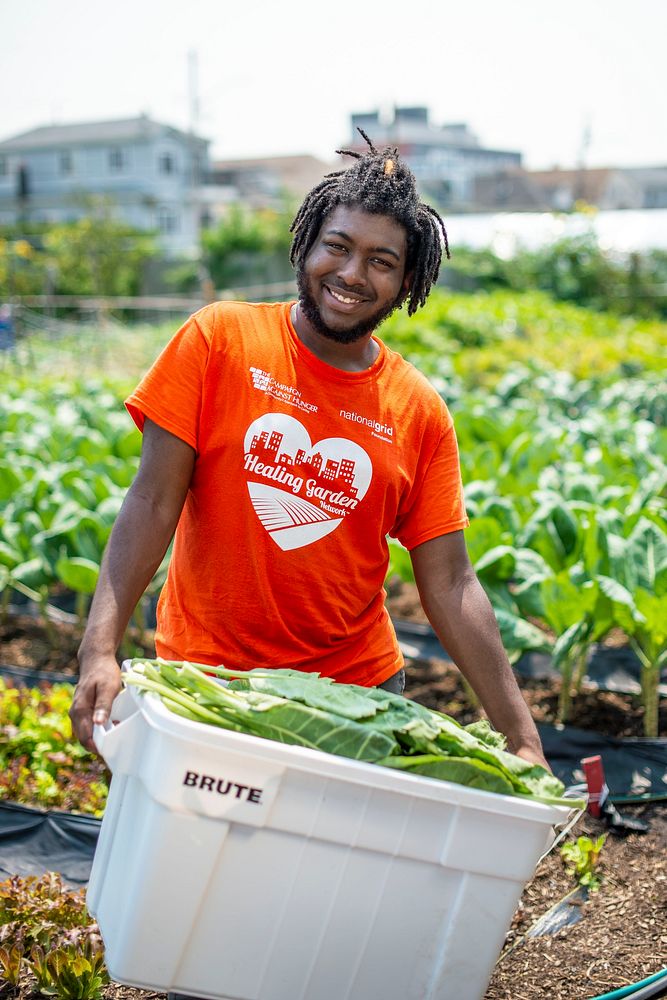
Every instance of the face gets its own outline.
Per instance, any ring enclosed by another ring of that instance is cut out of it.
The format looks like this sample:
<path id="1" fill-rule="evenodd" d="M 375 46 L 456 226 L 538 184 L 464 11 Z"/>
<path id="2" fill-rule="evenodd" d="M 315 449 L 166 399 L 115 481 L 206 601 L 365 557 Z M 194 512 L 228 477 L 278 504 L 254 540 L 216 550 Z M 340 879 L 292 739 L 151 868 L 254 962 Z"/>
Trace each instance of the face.
<path id="1" fill-rule="evenodd" d="M 318 333 L 339 343 L 352 343 L 371 333 L 402 301 L 408 286 L 405 276 L 407 241 L 405 228 L 390 216 L 371 214 L 357 207 L 338 206 L 325 220 L 301 268 L 297 272 L 300 307 L 306 318 Z"/>

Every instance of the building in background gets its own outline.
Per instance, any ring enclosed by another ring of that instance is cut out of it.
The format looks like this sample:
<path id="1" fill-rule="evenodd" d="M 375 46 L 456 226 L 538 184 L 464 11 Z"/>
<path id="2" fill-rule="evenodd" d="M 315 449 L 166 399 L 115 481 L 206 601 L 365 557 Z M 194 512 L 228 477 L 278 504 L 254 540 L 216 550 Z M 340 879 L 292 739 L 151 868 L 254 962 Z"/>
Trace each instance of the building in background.
<path id="1" fill-rule="evenodd" d="M 326 173 L 339 168 L 334 164 L 325 162 L 312 155 L 284 155 L 251 159 L 217 160 L 212 163 L 209 180 L 214 189 L 220 191 L 233 190 L 237 200 L 254 208 L 282 207 L 286 200 L 299 204 L 310 190 L 321 181 Z"/>
<path id="2" fill-rule="evenodd" d="M 522 157 L 520 152 L 491 149 L 484 147 L 466 125 L 461 123 L 433 126 L 429 120 L 429 111 L 425 106 L 411 107 L 396 107 L 390 120 L 384 119 L 378 110 L 351 114 L 352 135 L 350 148 L 361 151 L 367 147 L 356 129 L 363 129 L 376 147 L 390 146 L 397 147 L 400 154 L 407 161 L 417 178 L 422 196 L 449 212 L 475 210 L 475 183 L 480 178 L 521 167 Z"/>
<path id="3" fill-rule="evenodd" d="M 667 167 L 639 168 L 592 168 L 582 166 L 575 168 L 531 171 L 519 170 L 505 170 L 477 179 L 475 183 L 474 200 L 478 211 L 545 211 L 570 212 L 580 204 L 587 204 L 602 210 L 629 210 L 667 208 Z"/>
<path id="4" fill-rule="evenodd" d="M 156 231 L 162 248 L 169 254 L 188 255 L 198 251 L 202 208 L 200 194 L 202 182 L 209 170 L 208 140 L 155 121 L 144 115 L 130 119 L 39 127 L 0 142 L 0 224 L 13 224 L 21 221 L 56 222 L 74 220 L 89 213 L 90 196 L 106 199 L 117 218 L 139 229 Z"/>

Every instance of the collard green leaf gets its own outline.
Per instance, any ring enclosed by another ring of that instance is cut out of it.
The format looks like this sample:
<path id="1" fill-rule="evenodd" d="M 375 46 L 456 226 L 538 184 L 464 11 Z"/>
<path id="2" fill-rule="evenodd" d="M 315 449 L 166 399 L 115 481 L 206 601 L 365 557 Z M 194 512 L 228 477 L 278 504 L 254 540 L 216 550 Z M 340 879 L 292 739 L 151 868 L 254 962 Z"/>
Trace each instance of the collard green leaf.
<path id="1" fill-rule="evenodd" d="M 473 728 L 467 730 L 447 716 L 380 689 L 335 684 L 320 677 L 288 670 L 276 671 L 276 684 L 286 690 L 289 685 L 302 701 L 293 701 L 259 689 L 272 671 L 253 670 L 231 687 L 206 675 L 207 669 L 237 677 L 223 668 L 200 668 L 188 663 L 135 660 L 126 682 L 161 695 L 166 706 L 185 716 L 276 741 L 317 749 L 356 759 L 409 768 L 414 764 L 393 763 L 402 760 L 411 762 L 428 757 L 435 770 L 432 776 L 465 782 L 489 790 L 494 779 L 493 789 L 555 801 L 563 794 L 563 784 L 541 767 L 528 763 L 500 748 L 502 737 L 480 723 L 478 736 Z M 305 686 L 310 685 L 329 695 L 339 687 L 341 698 L 336 703 L 357 714 L 359 698 L 373 703 L 375 712 L 364 709 L 364 717 L 350 718 L 302 703 L 304 699 L 318 702 L 323 695 L 306 695 Z"/>
<path id="2" fill-rule="evenodd" d="M 503 644 L 508 651 L 513 650 L 521 651 L 530 650 L 548 652 L 551 648 L 551 642 L 546 633 L 521 617 L 512 614 L 500 608 L 494 608 L 494 612 L 499 628 Z"/>
<path id="3" fill-rule="evenodd" d="M 544 580 L 541 584 L 541 593 L 546 621 L 554 630 L 557 634 L 561 634 L 572 625 L 584 620 L 592 613 L 597 597 L 597 587 L 591 582 L 582 586 L 573 583 L 568 573 L 564 571 Z"/>
<path id="4" fill-rule="evenodd" d="M 487 791 L 510 795 L 514 793 L 513 785 L 498 769 L 483 761 L 474 758 L 460 757 L 449 757 L 433 755 L 427 755 L 389 758 L 380 762 L 385 766 L 459 784 Z"/>
<path id="5" fill-rule="evenodd" d="M 575 623 L 565 630 L 557 639 L 553 647 L 553 662 L 555 667 L 559 667 L 577 653 L 582 644 L 587 642 L 589 637 L 591 627 L 589 622 L 583 620 Z"/>
<path id="6" fill-rule="evenodd" d="M 577 520 L 565 503 L 561 503 L 554 506 L 552 512 L 552 519 L 566 555 L 571 556 L 575 551 L 579 541 L 579 526 Z"/>
<path id="7" fill-rule="evenodd" d="M 245 678 L 230 681 L 231 690 L 253 690 L 296 701 L 308 706 L 335 713 L 349 719 L 365 719 L 376 715 L 380 708 L 379 704 L 346 685 L 337 684 L 330 678 L 311 679 L 304 673 L 284 675 L 275 670 L 274 676 L 267 672 L 259 676 L 250 671 Z"/>
<path id="8" fill-rule="evenodd" d="M 635 526 L 628 539 L 627 556 L 633 566 L 636 585 L 650 592 L 655 589 L 656 581 L 667 569 L 667 535 L 652 521 L 642 516 Z"/>
<path id="9" fill-rule="evenodd" d="M 465 726 L 466 731 L 470 733 L 482 742 L 488 745 L 502 749 L 506 749 L 506 739 L 504 735 L 493 728 L 487 719 L 481 719 Z"/>
<path id="10" fill-rule="evenodd" d="M 635 594 L 636 606 L 643 619 L 637 630 L 641 635 L 645 649 L 651 660 L 655 662 L 663 658 L 667 647 L 667 595 L 658 595 L 650 593 L 640 588 Z"/>
<path id="11" fill-rule="evenodd" d="M 83 557 L 62 557 L 57 562 L 55 568 L 58 577 L 66 587 L 78 593 L 89 595 L 93 594 L 97 584 L 100 569 L 99 564 Z"/>
<path id="12" fill-rule="evenodd" d="M 474 566 L 490 551 L 505 543 L 502 526 L 494 517 L 484 516 L 474 520 L 466 530 L 466 544 L 471 562 Z"/>
<path id="13" fill-rule="evenodd" d="M 508 545 L 497 545 L 481 555 L 473 564 L 475 571 L 480 578 L 495 580 L 508 580 L 513 576 L 516 562 L 515 551 L 513 547 Z"/>

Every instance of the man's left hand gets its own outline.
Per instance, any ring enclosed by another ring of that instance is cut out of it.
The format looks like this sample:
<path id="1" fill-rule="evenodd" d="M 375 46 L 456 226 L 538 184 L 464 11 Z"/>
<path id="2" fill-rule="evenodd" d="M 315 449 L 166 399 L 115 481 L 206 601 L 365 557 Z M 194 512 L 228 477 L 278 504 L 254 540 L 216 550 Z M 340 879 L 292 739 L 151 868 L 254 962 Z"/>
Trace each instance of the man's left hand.
<path id="1" fill-rule="evenodd" d="M 540 765 L 548 771 L 553 772 L 549 764 L 541 752 L 531 746 L 523 746 L 513 751 L 516 755 L 529 762 Z"/>

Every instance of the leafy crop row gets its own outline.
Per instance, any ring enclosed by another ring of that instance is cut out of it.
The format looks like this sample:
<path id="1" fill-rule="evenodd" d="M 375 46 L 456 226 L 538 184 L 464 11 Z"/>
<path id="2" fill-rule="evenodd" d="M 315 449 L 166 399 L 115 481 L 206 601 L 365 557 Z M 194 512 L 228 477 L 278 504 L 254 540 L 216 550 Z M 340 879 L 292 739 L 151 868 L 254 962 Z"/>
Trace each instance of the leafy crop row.
<path id="1" fill-rule="evenodd" d="M 459 440 L 467 506 L 472 522 L 465 535 L 473 564 L 491 600 L 512 662 L 528 649 L 551 653 L 564 674 L 560 700 L 560 717 L 567 720 L 572 690 L 578 690 L 592 645 L 620 628 L 641 662 L 646 735 L 657 733 L 659 676 L 667 661 L 667 395 L 664 375 L 667 340 L 666 325 L 593 314 L 577 307 L 556 305 L 541 294 L 521 296 L 498 293 L 436 298 L 425 329 L 392 319 L 391 340 L 434 379 L 453 412 Z M 413 579 L 408 555 L 392 542 L 392 571 L 409 580 Z M 555 359 L 564 366 L 560 371 L 543 365 Z"/>
<path id="2" fill-rule="evenodd" d="M 35 601 L 43 608 L 63 590 L 75 594 L 75 611 L 84 619 L 98 576 L 102 554 L 126 491 L 138 466 L 140 437 L 123 411 L 119 394 L 101 384 L 53 384 L 47 381 L 42 388 L 18 383 L 5 389 L 5 404 L 0 415 L 0 591 L 6 606 L 13 590 Z M 163 578 L 158 574 L 155 581 L 156 588 Z"/>
<path id="3" fill-rule="evenodd" d="M 622 630 L 642 663 L 647 734 L 657 728 L 657 678 L 666 659 L 667 545 L 667 396 L 664 379 L 667 324 L 607 315 L 551 301 L 542 293 L 454 295 L 435 292 L 424 310 L 409 321 L 399 312 L 388 323 L 382 336 L 426 372 L 447 401 L 455 417 L 471 526 L 466 535 L 474 565 L 491 599 L 512 660 L 531 649 L 553 652 L 564 672 L 560 714 L 566 719 L 572 689 L 576 690 L 590 647 L 614 630 Z M 16 590 L 46 605 L 64 591 L 77 593 L 76 607 L 83 618 L 110 528 L 137 465 L 140 441 L 121 405 L 122 394 L 107 385 L 33 380 L 6 382 L 0 417 L 0 584 L 6 602 Z M 411 576 L 407 554 L 392 546 L 392 570 Z M 164 565 L 151 585 L 155 592 L 163 580 Z"/>
<path id="4" fill-rule="evenodd" d="M 10 988 L 16 996 L 34 993 L 64 1000 L 98 1000 L 109 980 L 104 961 L 103 945 L 98 928 L 87 913 L 83 889 L 75 891 L 66 888 L 58 874 L 48 873 L 41 878 L 13 876 L 0 884 L 0 986 Z"/>
<path id="5" fill-rule="evenodd" d="M 61 684 L 30 689 L 9 687 L 0 677 L 0 798 L 29 805 L 60 809 L 99 816 L 103 814 L 108 788 L 104 768 L 101 762 L 86 750 L 73 738 L 68 712 L 74 691 L 71 685 Z"/>

